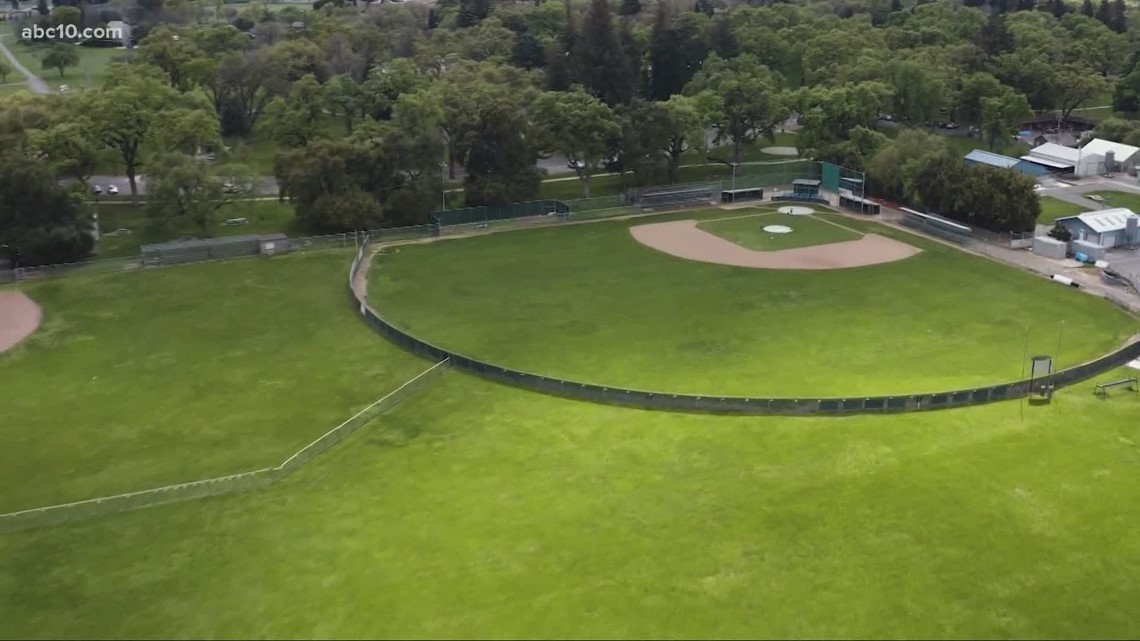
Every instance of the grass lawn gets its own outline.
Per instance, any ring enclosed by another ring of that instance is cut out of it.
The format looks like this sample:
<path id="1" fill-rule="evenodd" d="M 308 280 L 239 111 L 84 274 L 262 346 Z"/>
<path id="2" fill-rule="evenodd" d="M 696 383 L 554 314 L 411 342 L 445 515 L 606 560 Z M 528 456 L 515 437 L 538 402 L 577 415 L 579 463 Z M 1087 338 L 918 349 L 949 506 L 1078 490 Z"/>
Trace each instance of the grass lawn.
<path id="1" fill-rule="evenodd" d="M 80 64 L 76 67 L 66 68 L 62 77 L 56 69 L 45 69 L 42 65 L 42 56 L 50 48 L 46 45 L 28 45 L 8 41 L 7 46 L 22 64 L 31 72 L 38 76 L 53 89 L 57 89 L 61 85 L 67 85 L 73 90 L 96 88 L 102 85 L 113 59 L 132 55 L 125 48 L 111 48 L 75 47 L 80 59 Z"/>
<path id="2" fill-rule="evenodd" d="M 1100 191 L 1096 192 L 1087 192 L 1083 196 L 1096 195 L 1104 199 L 1104 204 L 1106 208 L 1128 208 L 1135 212 L 1140 212 L 1140 194 L 1117 191 Z"/>
<path id="3" fill-rule="evenodd" d="M 845 270 L 811 271 L 759 270 L 683 261 L 637 244 L 627 229 L 646 220 L 614 221 L 497 234 L 402 247 L 378 257 L 370 282 L 372 302 L 393 323 L 444 348 L 522 370 L 605 385 L 709 395 L 843 395 L 941 391 L 1018 379 L 1028 324 L 1030 353 L 1054 354 L 1061 320 L 1067 321 L 1059 362 L 1065 366 L 1108 351 L 1139 330 L 1140 324 L 1104 300 L 904 232 L 844 217 L 844 223 L 862 232 L 873 231 L 919 246 L 924 252 L 905 261 Z M 715 209 L 653 218 L 723 218 L 726 210 Z"/>
<path id="4" fill-rule="evenodd" d="M 1047 196 L 1039 197 L 1041 208 L 1041 214 L 1037 220 L 1037 224 L 1045 225 L 1052 224 L 1056 219 L 1076 215 L 1088 210 L 1087 209 L 1075 204 L 1060 200 L 1056 198 Z"/>
<path id="5" fill-rule="evenodd" d="M 861 235 L 830 222 L 810 216 L 789 216 L 770 211 L 752 215 L 745 211 L 727 218 L 705 221 L 698 224 L 699 228 L 749 249 L 760 251 L 773 251 L 855 240 Z M 764 231 L 764 226 L 781 225 L 793 228 L 791 233 L 772 233 Z"/>
<path id="6" fill-rule="evenodd" d="M 266 259 L 252 259 L 125 274 L 74 277 L 28 285 L 25 291 L 44 308 L 45 323 L 27 343 L 0 356 L 0 512 L 15 510 L 239 472 L 276 463 L 424 368 L 424 363 L 383 342 L 354 315 L 344 290 L 351 252 L 329 251 Z"/>
<path id="7" fill-rule="evenodd" d="M 263 492 L 160 507 L 52 529 L 0 536 L 0 638 L 948 638 L 1133 638 L 1136 628 L 1135 604 L 1140 602 L 1140 511 L 1128 508 L 1140 500 L 1139 396 L 1127 392 L 1097 401 L 1085 386 L 1059 392 L 1050 406 L 1023 408 L 1016 401 L 963 410 L 847 418 L 747 418 L 668 414 L 595 406 L 510 389 L 451 373 L 286 481 Z"/>
<path id="8" fill-rule="evenodd" d="M 0 98 L 13 95 L 28 90 L 26 83 L 20 82 L 11 82 L 4 84 L 0 84 Z"/>
<path id="9" fill-rule="evenodd" d="M 175 240 L 184 237 L 202 237 L 201 230 L 188 221 L 179 219 L 153 220 L 147 217 L 144 207 L 133 207 L 125 203 L 104 203 L 97 204 L 100 220 L 100 228 L 103 233 L 98 254 L 102 257 L 137 256 L 141 245 Z M 309 235 L 295 228 L 294 211 L 292 205 L 274 200 L 239 201 L 218 211 L 211 233 L 216 237 L 224 236 L 283 232 L 293 235 Z M 238 226 L 223 226 L 224 219 L 243 218 L 249 219 L 249 224 Z M 107 235 L 120 229 L 126 229 L 131 233 Z"/>

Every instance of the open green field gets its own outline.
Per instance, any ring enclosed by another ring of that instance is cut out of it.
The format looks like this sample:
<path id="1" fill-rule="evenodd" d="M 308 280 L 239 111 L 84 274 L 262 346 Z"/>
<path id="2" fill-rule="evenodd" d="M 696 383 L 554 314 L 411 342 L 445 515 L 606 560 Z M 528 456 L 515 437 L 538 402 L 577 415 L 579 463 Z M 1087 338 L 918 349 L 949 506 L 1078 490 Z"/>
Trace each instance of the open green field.
<path id="1" fill-rule="evenodd" d="M 1087 384 L 1059 393 L 1050 406 L 1020 408 L 1017 402 L 931 413 L 843 418 L 746 418 L 667 414 L 590 405 L 523 392 L 452 373 L 276 487 L 254 493 L 167 506 L 51 529 L 0 536 L 0 637 L 9 638 L 394 638 L 1133 638 L 1140 592 L 1140 512 L 1131 508 L 1140 498 L 1139 395 L 1124 392 L 1107 401 L 1095 400 Z"/>
<path id="2" fill-rule="evenodd" d="M 126 274 L 73 277 L 28 285 L 25 291 L 44 309 L 44 326 L 25 343 L 0 357 L 0 513 L 245 471 L 274 464 L 425 368 L 422 362 L 381 341 L 357 319 L 346 299 L 345 287 L 351 252 L 327 251 L 268 259 L 251 259 Z"/>
<path id="3" fill-rule="evenodd" d="M 844 224 L 863 232 L 871 231 L 921 247 L 921 253 L 904 261 L 844 270 L 807 271 L 747 269 L 681 260 L 636 243 L 628 229 L 633 225 L 670 219 L 614 221 L 495 234 L 394 248 L 377 257 L 370 279 L 371 301 L 391 323 L 444 348 L 504 366 L 556 377 L 610 386 L 699 395 L 812 396 L 913 393 L 959 389 L 1019 379 L 1023 352 L 1053 354 L 1064 367 L 1109 351 L 1140 330 L 1140 324 L 1106 301 L 902 231 L 843 216 Z M 725 209 L 672 214 L 675 219 L 725 217 Z M 1057 344 L 1062 320 L 1066 323 L 1060 351 Z"/>
<path id="4" fill-rule="evenodd" d="M 1045 196 L 1039 198 L 1041 209 L 1041 213 L 1037 220 L 1037 224 L 1045 225 L 1052 224 L 1056 219 L 1064 217 L 1073 216 L 1087 211 L 1087 209 L 1075 204 L 1060 200 L 1053 197 Z"/>
<path id="5" fill-rule="evenodd" d="M 1135 212 L 1140 212 L 1140 194 L 1118 191 L 1100 191 L 1096 192 L 1088 192 L 1084 194 L 1086 197 L 1092 195 L 1099 196 L 1104 199 L 1104 206 L 1108 208 L 1128 208 Z"/>
<path id="6" fill-rule="evenodd" d="M 98 254 L 102 258 L 139 255 L 141 245 L 175 240 L 182 237 L 202 237 L 201 230 L 190 221 L 174 218 L 155 220 L 147 217 L 145 209 L 120 202 L 95 204 L 100 220 L 101 237 Z M 210 232 L 213 237 L 283 232 L 292 235 L 307 235 L 296 228 L 293 205 L 272 199 L 238 201 L 219 210 Z M 238 226 L 223 226 L 224 219 L 247 218 L 250 224 Z"/>
<path id="7" fill-rule="evenodd" d="M 78 66 L 67 68 L 61 76 L 56 68 L 46 69 L 42 67 L 42 56 L 50 48 L 46 45 L 30 45 L 9 41 L 5 42 L 9 49 L 28 70 L 39 77 L 54 90 L 61 85 L 67 85 L 73 90 L 92 89 L 101 86 L 114 59 L 130 55 L 128 51 L 122 48 L 99 48 L 75 46 L 80 62 Z"/>
<path id="8" fill-rule="evenodd" d="M 741 246 L 758 251 L 773 251 L 841 242 L 860 239 L 861 235 L 834 222 L 811 216 L 791 216 L 780 214 L 774 210 L 763 213 L 735 215 L 733 211 L 724 213 L 729 217 L 705 221 L 698 224 L 698 228 L 721 237 Z M 792 228 L 792 233 L 771 233 L 764 230 L 764 226 L 780 225 Z"/>

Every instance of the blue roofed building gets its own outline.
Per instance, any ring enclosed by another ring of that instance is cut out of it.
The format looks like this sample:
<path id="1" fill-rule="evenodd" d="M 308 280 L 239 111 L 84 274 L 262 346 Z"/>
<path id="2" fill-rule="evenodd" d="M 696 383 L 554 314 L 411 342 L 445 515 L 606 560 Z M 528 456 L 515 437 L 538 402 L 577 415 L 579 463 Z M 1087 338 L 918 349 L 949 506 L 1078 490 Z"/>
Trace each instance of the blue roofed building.
<path id="1" fill-rule="evenodd" d="M 970 165 L 982 165 L 1005 169 L 1012 169 L 1026 175 L 1033 177 L 1044 175 L 1048 172 L 1044 167 L 1022 159 L 1005 156 L 979 149 L 975 149 L 965 156 L 965 164 Z"/>

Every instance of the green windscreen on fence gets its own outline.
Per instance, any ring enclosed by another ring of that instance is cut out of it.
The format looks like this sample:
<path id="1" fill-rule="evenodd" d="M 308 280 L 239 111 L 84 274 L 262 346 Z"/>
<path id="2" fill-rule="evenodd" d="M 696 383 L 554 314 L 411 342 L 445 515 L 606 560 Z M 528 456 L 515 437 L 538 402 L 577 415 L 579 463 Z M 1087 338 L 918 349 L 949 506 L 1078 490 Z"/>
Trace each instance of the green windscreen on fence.
<path id="1" fill-rule="evenodd" d="M 821 183 L 824 190 L 835 192 L 839 191 L 840 167 L 834 164 L 825 161 L 822 165 L 822 170 Z"/>
<path id="2" fill-rule="evenodd" d="M 435 212 L 433 216 L 439 225 L 444 226 L 491 222 L 492 221 L 534 216 L 542 216 L 554 213 L 565 214 L 569 212 L 569 206 L 558 200 L 549 199 L 526 202 L 497 205 L 487 205 Z"/>

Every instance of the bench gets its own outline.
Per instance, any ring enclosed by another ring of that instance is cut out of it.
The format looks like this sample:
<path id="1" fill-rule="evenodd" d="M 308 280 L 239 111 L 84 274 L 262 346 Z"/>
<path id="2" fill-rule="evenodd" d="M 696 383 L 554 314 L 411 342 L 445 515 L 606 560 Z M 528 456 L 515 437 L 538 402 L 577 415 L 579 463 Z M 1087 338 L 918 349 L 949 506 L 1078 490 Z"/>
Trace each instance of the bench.
<path id="1" fill-rule="evenodd" d="M 1118 387 L 1127 386 L 1133 391 L 1138 391 L 1137 386 L 1138 382 L 1137 378 L 1127 378 L 1116 381 L 1105 383 L 1099 383 L 1095 385 L 1094 395 L 1101 396 L 1106 396 L 1109 389 Z"/>

